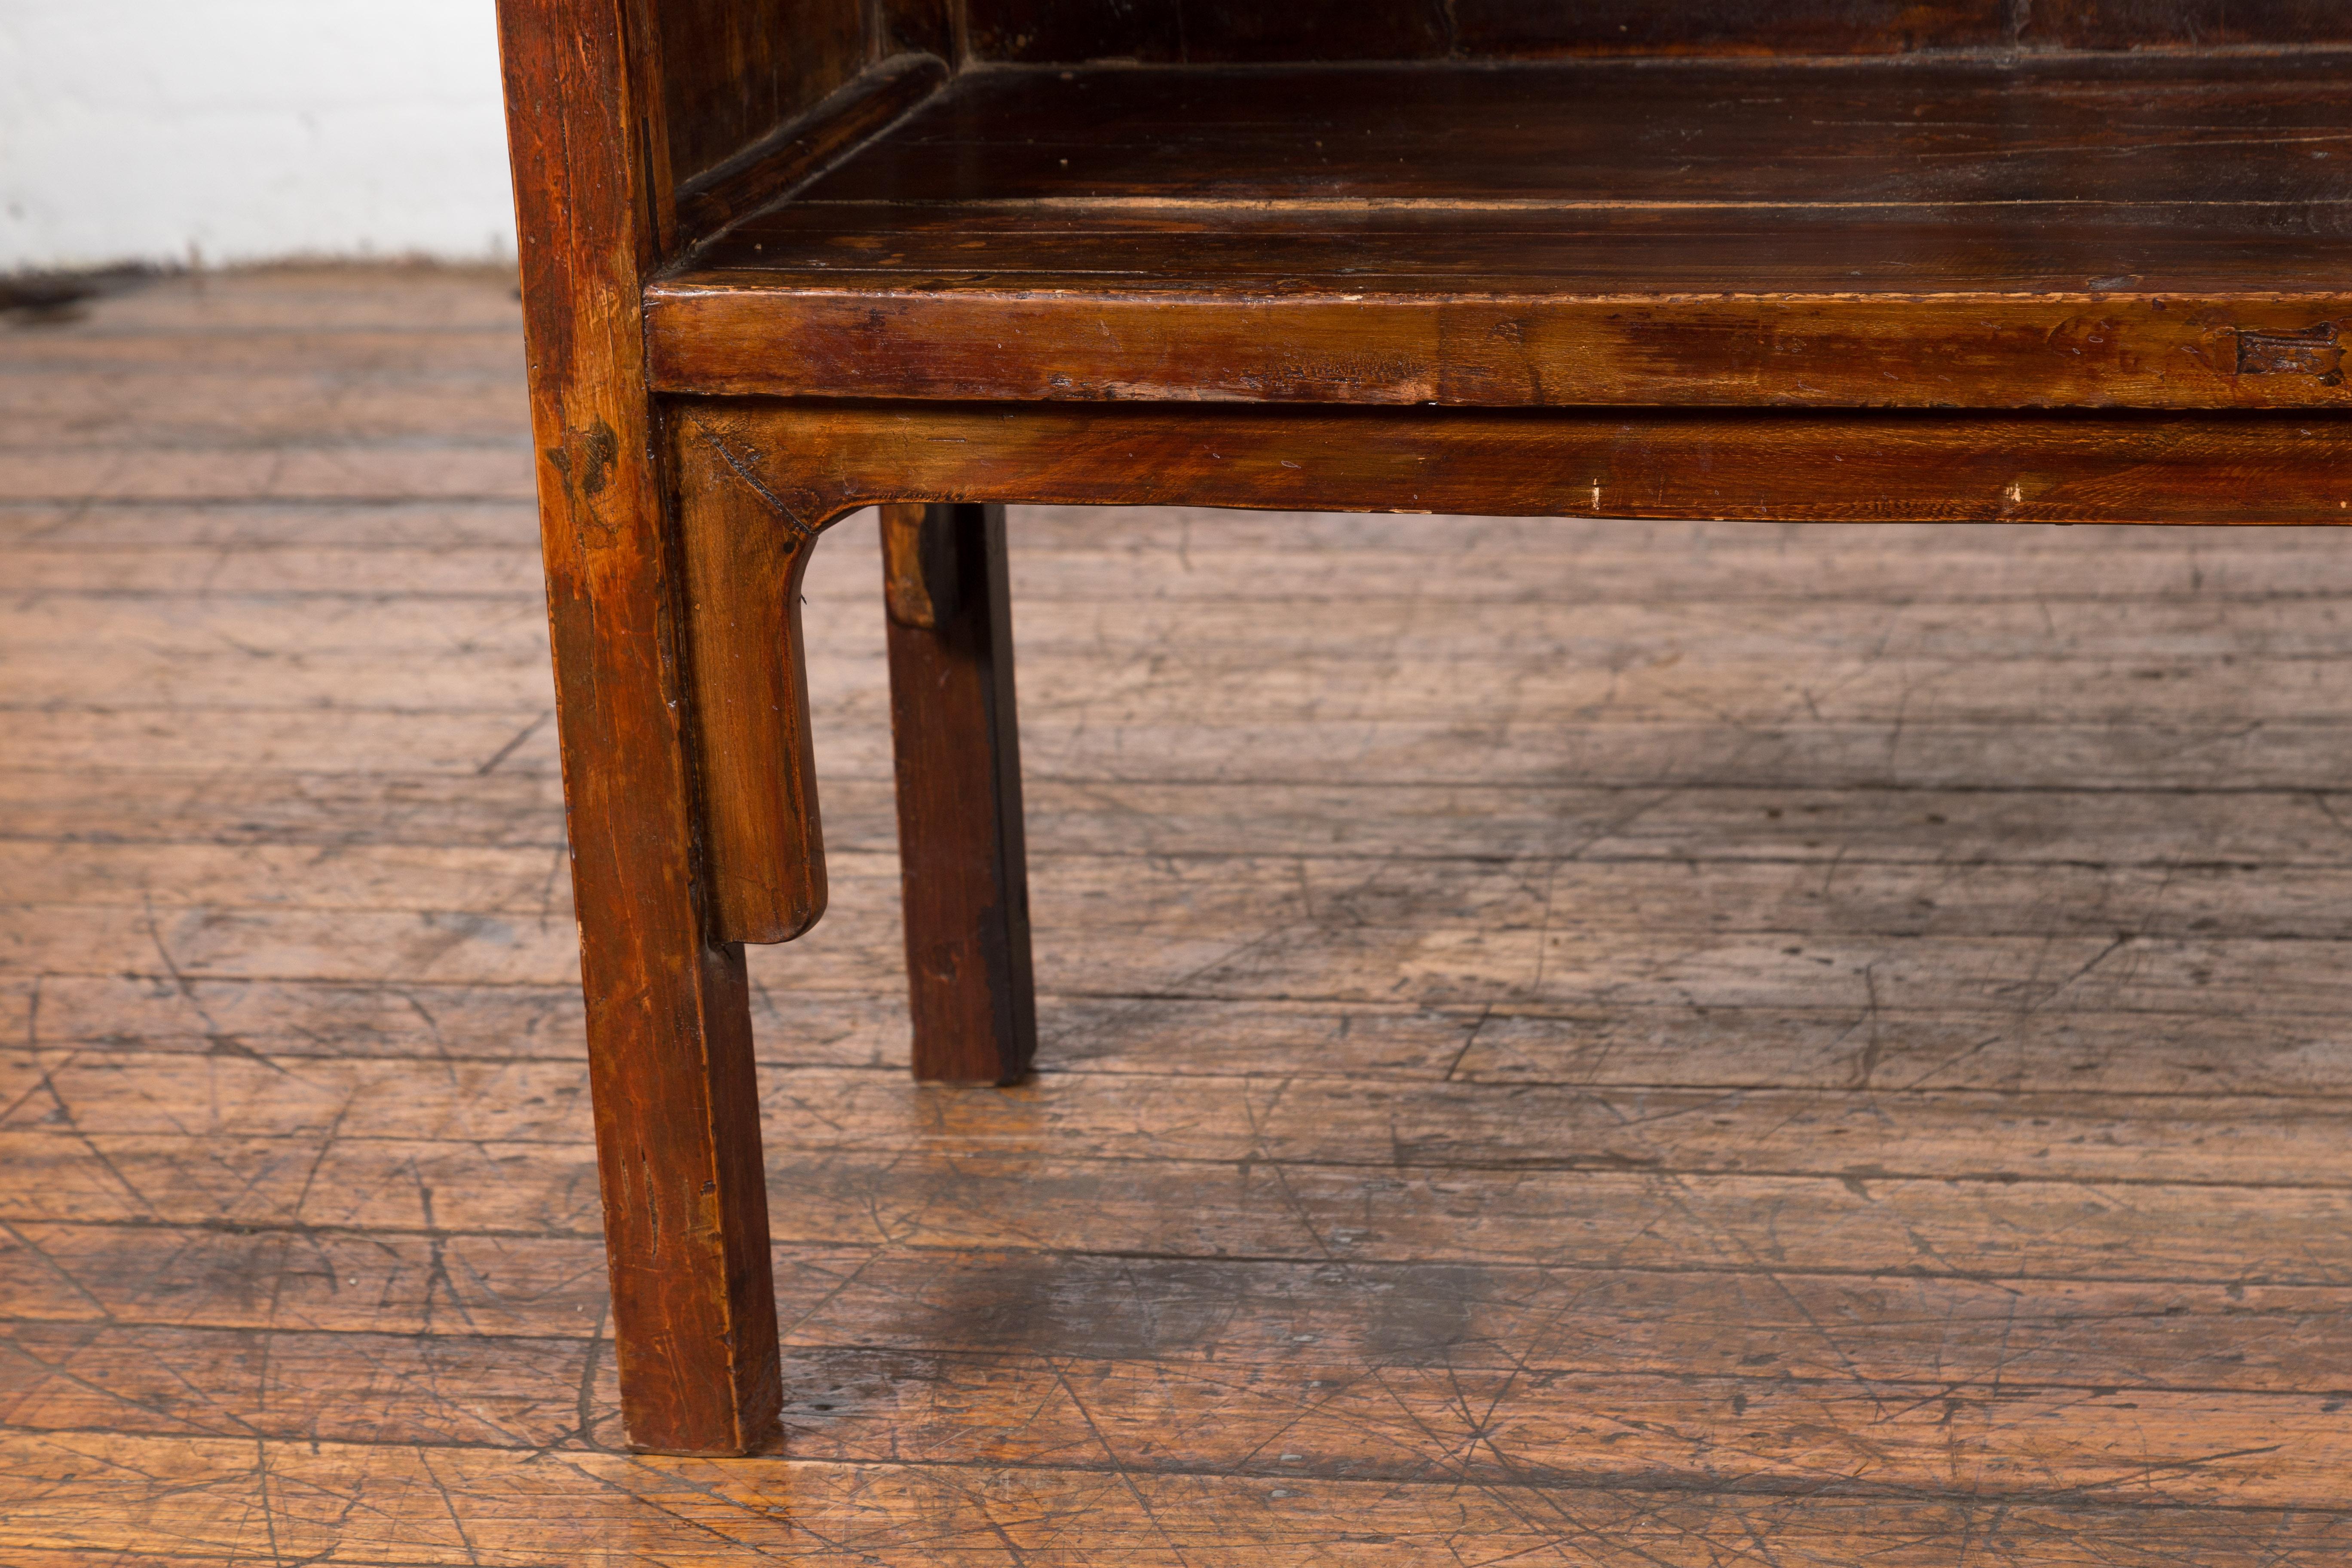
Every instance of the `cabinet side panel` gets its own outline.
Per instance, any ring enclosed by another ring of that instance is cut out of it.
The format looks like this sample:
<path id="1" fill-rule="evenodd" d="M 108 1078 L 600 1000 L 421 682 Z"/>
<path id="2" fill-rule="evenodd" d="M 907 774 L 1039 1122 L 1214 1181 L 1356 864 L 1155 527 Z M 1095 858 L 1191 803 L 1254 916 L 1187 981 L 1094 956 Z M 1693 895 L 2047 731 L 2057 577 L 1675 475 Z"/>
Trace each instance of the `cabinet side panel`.
<path id="1" fill-rule="evenodd" d="M 682 184 L 838 89 L 867 64 L 879 20 L 866 0 L 652 0 L 650 11 L 660 51 L 672 183 Z"/>
<path id="2" fill-rule="evenodd" d="M 2012 41 L 2014 0 L 1298 0 L 1275 6 L 1255 0 L 1135 0 L 1118 5 L 1093 0 L 969 0 L 971 49 L 980 58 L 1039 63 L 1114 58 L 1195 63 L 1331 59 L 1551 58 L 1564 55 L 1791 53 L 1885 54 L 1916 49 L 2000 47 Z"/>
<path id="3" fill-rule="evenodd" d="M 2342 0 L 1294 0 L 1278 6 L 1248 0 L 968 0 L 970 51 L 980 59 L 1040 63 L 1128 58 L 1164 63 L 1437 58 L 1526 58 L 1627 55 L 1885 55 L 1938 49 L 2031 48 L 2113 49 L 2352 43 L 2352 6 Z"/>
<path id="4" fill-rule="evenodd" d="M 901 52 L 930 54 L 950 61 L 958 59 L 960 49 L 950 12 L 950 0 L 876 0 L 876 37 L 872 51 L 877 58 Z"/>
<path id="5" fill-rule="evenodd" d="M 1926 49 L 1999 47 L 2011 41 L 2011 0 L 1698 0 L 1665 5 L 1649 0 L 1456 0 L 1460 49 L 1472 57 L 1516 58 L 1629 54 L 1896 54 Z"/>
<path id="6" fill-rule="evenodd" d="M 2338 0 L 2035 0 L 2021 22 L 2021 42 L 2033 46 L 2086 48 L 2177 47 L 2256 45 L 2334 44 L 2352 42 L 2352 7 Z"/>

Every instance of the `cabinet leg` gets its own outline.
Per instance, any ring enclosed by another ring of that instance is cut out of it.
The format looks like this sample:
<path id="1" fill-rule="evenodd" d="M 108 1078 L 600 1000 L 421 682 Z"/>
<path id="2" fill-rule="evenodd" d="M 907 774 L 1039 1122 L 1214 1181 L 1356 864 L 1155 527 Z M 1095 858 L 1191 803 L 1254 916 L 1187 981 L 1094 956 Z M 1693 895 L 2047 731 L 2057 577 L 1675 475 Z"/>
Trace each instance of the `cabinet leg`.
<path id="1" fill-rule="evenodd" d="M 893 726 L 915 1075 L 919 1079 L 1008 1084 L 1028 1071 L 1035 1046 L 1034 1006 L 1003 509 L 993 505 L 910 505 L 882 508 Z"/>
<path id="2" fill-rule="evenodd" d="M 663 1453 L 741 1454 L 770 1436 L 781 1405 L 779 1352 L 748 994 L 741 949 L 720 933 L 697 850 L 699 814 L 691 754 L 693 707 L 677 638 L 683 564 L 656 489 L 628 447 L 598 427 L 557 450 L 544 533 L 575 900 L 582 946 L 590 1069 L 623 1415 L 632 1446 Z"/>

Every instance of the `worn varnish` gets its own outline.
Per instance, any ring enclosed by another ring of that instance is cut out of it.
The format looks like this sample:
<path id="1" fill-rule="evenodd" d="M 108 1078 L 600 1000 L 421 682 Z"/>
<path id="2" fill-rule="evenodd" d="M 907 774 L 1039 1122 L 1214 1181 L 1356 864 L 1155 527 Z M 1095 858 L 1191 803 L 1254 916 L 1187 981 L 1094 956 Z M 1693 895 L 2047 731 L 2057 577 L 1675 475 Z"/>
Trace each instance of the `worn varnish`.
<path id="1" fill-rule="evenodd" d="M 554 738 L 515 306 L 502 279 L 382 268 L 168 281 L 0 338 L 6 733 L 0 792 L 0 1557 L 10 1563 L 1444 1563 L 1512 1555 L 1708 1568 L 1731 1561 L 2333 1566 L 2348 1550 L 2352 1066 L 2341 1026 L 2352 955 L 2343 649 L 2352 564 L 2333 531 L 1654 521 L 1013 508 L 1004 524 L 1018 635 L 1040 1033 L 1035 1077 L 1013 1090 L 913 1085 L 891 742 L 895 636 L 967 607 L 855 514 L 805 552 L 802 631 L 835 908 L 802 941 L 747 955 L 781 1346 L 782 1450 L 717 1461 L 626 1453 Z"/>
<path id="2" fill-rule="evenodd" d="M 677 392 L 941 398 L 1223 400 L 1370 404 L 2231 408 L 2345 406 L 2339 334 L 2352 318 L 2340 258 L 2348 195 L 2335 139 L 2352 109 L 2339 53 L 2069 55 L 1795 67 L 1769 60 L 994 70 L 967 76 L 784 205 L 748 219 L 656 284 L 648 314 L 656 382 Z"/>
<path id="3" fill-rule="evenodd" d="M 868 25 L 861 7 L 809 0 L 749 6 L 724 0 L 665 0 L 644 10 L 650 36 L 642 41 L 660 74 L 661 92 L 646 105 L 655 110 L 640 133 L 655 138 L 671 184 L 682 187 L 791 122 L 849 82 L 869 61 Z"/>
<path id="4" fill-rule="evenodd" d="M 564 5 L 501 6 L 501 49 L 509 97 L 541 106 L 510 128 L 520 221 L 528 380 L 556 681 L 555 719 L 565 747 L 564 793 L 601 1144 L 608 1254 L 631 1424 L 644 1443 L 680 1452 L 738 1452 L 772 1428 L 778 1402 L 772 1310 L 743 958 L 713 919 L 714 894 L 696 862 L 701 829 L 688 662 L 679 629 L 686 571 L 669 506 L 659 416 L 642 394 L 642 286 L 672 226 L 656 78 L 687 58 L 653 43 L 648 16 L 604 11 L 587 26 Z"/>
<path id="5" fill-rule="evenodd" d="M 845 83 L 834 93 L 713 164 L 693 171 L 677 190 L 682 234 L 699 239 L 778 198 L 892 122 L 938 88 L 947 75 L 945 66 L 932 54 L 900 54 Z"/>
<path id="6" fill-rule="evenodd" d="M 683 637 L 693 700 L 694 746 L 701 803 L 701 872 L 710 898 L 710 935 L 729 942 L 775 942 L 797 937 L 816 922 L 826 903 L 825 868 L 809 725 L 801 585 L 817 531 L 776 507 L 772 495 L 691 421 L 674 425 L 670 464 L 680 491 L 677 510 L 686 599 Z"/>
<path id="7" fill-rule="evenodd" d="M 1315 59 L 1481 59 L 1570 55 L 1897 55 L 1933 49 L 2175 47 L 2221 45 L 2293 45 L 2352 39 L 2352 24 L 2332 0 L 1580 0 L 1572 5 L 1548 0 L 1303 0 L 1276 8 L 1238 0 L 1131 0 L 1113 7 L 1077 0 L 963 0 L 968 47 L 986 60 L 1068 63 L 1108 58 L 1202 64 Z"/>
<path id="8" fill-rule="evenodd" d="M 2021 0 L 1712 0 L 1678 6 L 1371 5 L 807 0 L 761 9 L 707 0 L 500 0 L 524 268 L 525 328 L 621 1395 L 634 1445 L 669 1453 L 741 1453 L 762 1443 L 783 1394 L 772 1340 L 749 943 L 804 937 L 826 900 L 802 584 L 821 533 L 869 503 L 882 507 L 908 1017 L 919 1079 L 1017 1083 L 1037 1042 L 1002 507 L 1007 502 L 1785 521 L 2345 522 L 2342 223 L 2343 37 L 2294 0 L 2027 5 Z M 1454 1004 L 1497 984 L 1540 1006 L 1565 984 L 1657 997 L 1694 972 L 1550 915 L 1551 878 L 1531 931 L 1507 886 L 1484 889 L 1445 933 L 1409 943 L 1367 930 L 1347 978 L 1309 1001 Z M 1338 720 L 1360 621 L 1338 614 L 1266 672 L 1158 664 L 1234 725 L 1233 755 L 1280 755 L 1293 724 Z M 1451 627 L 1402 657 L 1355 757 L 1454 769 L 1465 744 L 1499 745 L 1538 779 L 1560 751 L 1556 726 L 1469 727 L 1429 679 Z M 1560 647 L 1559 669 L 1504 689 L 1620 717 L 1723 711 L 1732 661 L 1653 681 Z M 1289 943 L 1281 932 L 1222 954 L 1212 937 L 1143 933 L 1154 982 L 1212 1003 Z M 1781 937 L 1766 889 L 1690 956 L 1752 1002 L 1800 1008 L 1831 986 L 1738 981 Z M 1058 1191 L 1049 1173 L 1012 1193 L 973 1165 L 974 1235 Z M 2238 680 L 2198 691 L 2257 727 L 2311 700 Z M 2125 926 L 2074 973 L 2150 939 L 2149 973 L 2200 973 L 2182 947 Z M 1974 710 L 1988 731 L 2063 710 L 2064 681 Z M 1864 710 L 1886 687 L 1815 658 L 1799 681 Z M 544 984 L 561 950 L 540 943 L 472 979 Z M 1860 963 L 1870 1014 L 1927 968 Z M 1629 886 L 1625 912 L 1690 921 L 1686 893 Z M 1817 935 L 1813 963 L 1851 974 L 1851 946 Z M 2005 940 L 1950 933 L 1966 973 Z M 1130 666 L 1105 664 L 1082 699 L 1122 692 Z M 2248 755 L 2213 772 L 2257 785 L 2266 759 Z M 1630 770 L 1654 782 L 1687 766 L 1653 755 Z"/>
<path id="9" fill-rule="evenodd" d="M 2083 418 L 2068 416 L 1923 418 L 1905 414 L 1768 417 L 1671 413 L 1523 415 L 1509 411 L 1281 411 L 1194 405 L 1178 409 L 1057 405 L 1012 413 L 982 404 L 727 402 L 682 405 L 679 426 L 758 480 L 788 528 L 818 529 L 866 502 L 898 497 L 956 502 L 985 496 L 1083 505 L 1173 500 L 1234 507 L 1297 508 L 1323 504 L 1421 512 L 1460 511 L 1474 503 L 1530 514 L 1845 521 L 1891 519 L 2169 523 L 2308 523 L 2352 520 L 2351 423 L 2336 416 Z"/>
<path id="10" fill-rule="evenodd" d="M 1011 1084 L 1028 1071 L 1037 1045 L 1024 821 L 1014 686 L 1003 508 L 968 506 L 887 506 L 880 511 L 899 842 L 930 847 L 929 853 L 902 855 L 902 895 L 915 1072 L 924 1079 Z"/>

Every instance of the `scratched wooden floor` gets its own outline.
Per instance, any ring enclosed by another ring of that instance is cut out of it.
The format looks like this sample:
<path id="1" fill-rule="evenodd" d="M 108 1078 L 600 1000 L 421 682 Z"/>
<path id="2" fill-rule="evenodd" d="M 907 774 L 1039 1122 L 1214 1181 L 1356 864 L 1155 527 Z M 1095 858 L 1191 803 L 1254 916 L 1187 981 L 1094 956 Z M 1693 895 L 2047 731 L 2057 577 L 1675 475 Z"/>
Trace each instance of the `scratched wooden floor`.
<path id="1" fill-rule="evenodd" d="M 675 1462 L 618 1453 L 512 292 L 495 276 L 363 268 L 169 281 L 0 330 L 0 1563 L 13 1568 L 302 1563 L 1471 1564 L 2339 1565 L 2352 1550 L 2352 541 L 2341 533 L 1705 526 L 1025 510 L 1012 526 L 1045 1048 L 1038 1081 L 1015 1092 L 919 1090 L 905 1080 L 877 563 L 866 518 L 824 547 L 808 587 L 835 910 L 808 942 L 754 953 L 789 1400 L 788 1458 Z"/>

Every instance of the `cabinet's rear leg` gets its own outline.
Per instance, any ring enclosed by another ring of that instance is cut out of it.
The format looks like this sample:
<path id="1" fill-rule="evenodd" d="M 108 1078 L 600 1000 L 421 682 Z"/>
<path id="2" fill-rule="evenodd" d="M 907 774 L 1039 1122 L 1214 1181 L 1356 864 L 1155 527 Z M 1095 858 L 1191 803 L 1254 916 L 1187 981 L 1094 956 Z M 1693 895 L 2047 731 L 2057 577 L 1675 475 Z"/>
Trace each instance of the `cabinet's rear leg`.
<path id="1" fill-rule="evenodd" d="M 973 504 L 882 508 L 898 816 L 916 1078 L 935 1080 L 1010 1084 L 1027 1071 L 1035 1049 L 1034 1009 L 1003 508 Z"/>

